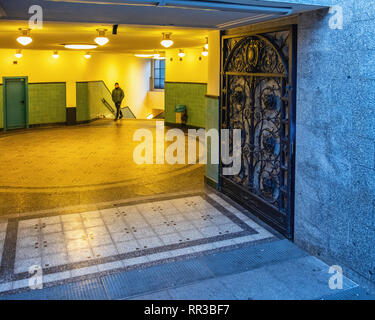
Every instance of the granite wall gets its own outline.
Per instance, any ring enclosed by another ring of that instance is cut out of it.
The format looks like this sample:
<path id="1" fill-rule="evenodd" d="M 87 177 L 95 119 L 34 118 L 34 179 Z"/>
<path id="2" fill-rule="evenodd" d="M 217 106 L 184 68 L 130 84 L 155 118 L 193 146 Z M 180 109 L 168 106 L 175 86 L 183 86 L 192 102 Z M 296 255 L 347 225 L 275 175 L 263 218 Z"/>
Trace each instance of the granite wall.
<path id="1" fill-rule="evenodd" d="M 251 25 L 241 28 L 241 32 L 251 32 L 288 24 L 298 24 L 296 132 L 295 211 L 294 241 L 297 245 L 320 257 L 328 263 L 342 265 L 345 274 L 362 283 L 375 288 L 375 8 L 374 1 L 362 0 L 287 0 L 278 3 L 294 3 L 327 6 L 327 8 L 284 19 Z"/>
<path id="2" fill-rule="evenodd" d="M 298 21 L 298 55 L 296 154 L 295 243 L 317 255 L 342 265 L 347 273 L 354 271 L 366 279 L 375 282 L 375 83 L 375 6 L 373 1 L 361 0 L 326 1 L 290 1 L 312 4 L 336 5 L 331 12 L 324 10 L 300 15 Z M 340 13 L 342 9 L 342 26 L 340 26 Z"/>

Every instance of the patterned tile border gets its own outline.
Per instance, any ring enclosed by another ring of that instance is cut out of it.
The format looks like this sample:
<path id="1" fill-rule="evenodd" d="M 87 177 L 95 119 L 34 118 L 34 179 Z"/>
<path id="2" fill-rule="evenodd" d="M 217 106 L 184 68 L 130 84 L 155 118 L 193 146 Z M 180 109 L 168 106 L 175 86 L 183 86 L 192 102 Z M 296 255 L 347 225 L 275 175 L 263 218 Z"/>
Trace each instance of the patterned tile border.
<path id="1" fill-rule="evenodd" d="M 97 207 L 98 210 L 148 203 L 185 198 L 189 197 L 200 196 L 221 213 L 242 229 L 243 231 L 168 245 L 100 258 L 87 261 L 67 264 L 43 269 L 43 284 L 47 286 L 108 274 L 124 271 L 143 268 L 157 264 L 191 258 L 259 243 L 278 240 L 275 236 L 257 224 L 239 208 L 231 205 L 216 194 L 199 192 L 195 193 L 183 194 L 120 202 L 116 202 L 112 204 L 104 204 Z M 68 215 L 74 212 L 62 213 L 56 212 L 48 215 L 44 214 L 19 217 L 9 219 L 4 244 L 0 273 L 0 295 L 21 290 L 28 290 L 30 274 L 26 272 L 20 273 L 14 273 L 17 238 L 18 222 L 26 220 L 47 217 Z"/>

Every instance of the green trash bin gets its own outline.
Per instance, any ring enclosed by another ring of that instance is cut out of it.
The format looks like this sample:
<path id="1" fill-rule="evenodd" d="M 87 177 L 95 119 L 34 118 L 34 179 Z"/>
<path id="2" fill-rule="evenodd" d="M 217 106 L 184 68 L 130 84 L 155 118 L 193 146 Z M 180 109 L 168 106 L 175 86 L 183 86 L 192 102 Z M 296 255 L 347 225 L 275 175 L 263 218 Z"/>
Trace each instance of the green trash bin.
<path id="1" fill-rule="evenodd" d="M 179 124 L 185 123 L 186 119 L 186 106 L 184 105 L 176 105 L 175 107 L 176 119 L 176 123 Z"/>

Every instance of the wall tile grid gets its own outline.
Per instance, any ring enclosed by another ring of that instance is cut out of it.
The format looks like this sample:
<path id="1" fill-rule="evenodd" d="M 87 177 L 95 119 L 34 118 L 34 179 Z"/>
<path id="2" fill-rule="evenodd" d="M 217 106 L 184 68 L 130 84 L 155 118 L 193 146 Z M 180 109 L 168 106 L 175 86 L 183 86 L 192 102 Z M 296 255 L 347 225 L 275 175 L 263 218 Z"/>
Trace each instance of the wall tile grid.
<path id="1" fill-rule="evenodd" d="M 0 88 L 0 129 L 4 127 L 3 114 L 3 86 L 1 83 Z"/>
<path id="2" fill-rule="evenodd" d="M 203 83 L 185 83 L 167 82 L 165 85 L 165 122 L 175 123 L 175 106 L 181 104 L 186 105 L 187 109 L 188 118 L 187 123 L 188 125 L 200 127 L 204 128 L 206 120 L 206 112 L 205 114 L 206 104 L 205 95 L 207 91 L 207 84 Z"/>
<path id="3" fill-rule="evenodd" d="M 66 87 L 65 83 L 29 83 L 29 124 L 65 123 L 66 119 Z"/>
<path id="4" fill-rule="evenodd" d="M 206 96 L 206 130 L 215 129 L 219 130 L 219 98 L 212 97 Z M 207 154 L 206 177 L 207 177 L 216 182 L 218 182 L 219 167 L 217 164 L 213 164 L 208 160 L 212 158 L 211 157 L 211 142 L 212 141 L 208 140 L 207 147 Z"/>
<path id="5" fill-rule="evenodd" d="M 88 96 L 88 83 L 86 82 L 77 82 L 76 85 L 76 113 L 77 121 L 84 121 L 89 119 L 89 115 Z"/>
<path id="6" fill-rule="evenodd" d="M 111 94 L 106 87 L 102 81 L 93 81 L 91 82 L 77 82 L 77 121 L 85 121 L 94 119 L 105 116 L 105 117 L 109 118 L 113 117 L 112 113 L 106 108 L 102 101 L 103 97 L 111 106 L 115 111 L 115 105 L 113 104 Z"/>
<path id="7" fill-rule="evenodd" d="M 29 125 L 36 124 L 63 123 L 66 121 L 66 113 L 65 109 L 66 103 L 66 87 L 65 83 L 29 83 L 28 87 L 29 93 Z M 3 107 L 4 109 L 3 100 L 3 84 L 0 87 L 0 128 L 3 128 Z"/>

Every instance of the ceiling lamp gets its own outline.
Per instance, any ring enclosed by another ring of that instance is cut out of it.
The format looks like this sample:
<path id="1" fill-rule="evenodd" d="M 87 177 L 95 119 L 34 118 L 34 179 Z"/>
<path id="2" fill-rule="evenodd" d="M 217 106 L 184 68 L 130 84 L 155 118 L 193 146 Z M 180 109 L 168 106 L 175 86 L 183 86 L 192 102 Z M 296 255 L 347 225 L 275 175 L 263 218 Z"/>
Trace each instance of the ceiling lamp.
<path id="1" fill-rule="evenodd" d="M 165 60 L 165 56 L 161 56 L 160 54 L 154 54 L 153 59 L 158 60 Z"/>
<path id="2" fill-rule="evenodd" d="M 91 58 L 91 54 L 88 52 L 83 56 L 87 59 L 90 59 Z"/>
<path id="3" fill-rule="evenodd" d="M 158 50 L 154 50 L 154 53 L 152 57 L 153 59 L 157 59 L 160 58 L 161 55 L 160 54 Z"/>
<path id="4" fill-rule="evenodd" d="M 106 37 L 105 36 L 105 31 L 106 33 L 107 29 L 97 29 L 98 35 L 95 39 L 95 41 L 98 45 L 102 46 L 108 43 L 109 41 L 110 40 Z"/>
<path id="5" fill-rule="evenodd" d="M 152 59 L 160 60 L 164 60 L 165 58 L 165 53 L 163 52 L 161 53 L 157 50 L 155 50 L 153 55 Z"/>
<path id="6" fill-rule="evenodd" d="M 206 45 L 205 43 L 204 48 L 208 50 L 208 37 L 206 37 Z"/>
<path id="7" fill-rule="evenodd" d="M 174 42 L 170 39 L 171 33 L 163 33 L 163 40 L 161 41 L 161 45 L 167 48 L 168 48 L 172 46 Z"/>
<path id="8" fill-rule="evenodd" d="M 204 56 L 208 56 L 208 50 L 204 47 L 201 54 Z"/>
<path id="9" fill-rule="evenodd" d="M 150 58 L 154 57 L 154 54 L 135 54 L 136 57 L 145 58 Z"/>
<path id="10" fill-rule="evenodd" d="M 96 45 L 86 44 L 65 44 L 64 47 L 68 49 L 83 50 L 94 49 L 98 47 Z"/>
<path id="11" fill-rule="evenodd" d="M 59 57 L 58 51 L 54 51 L 53 55 L 51 56 L 55 59 L 58 59 Z"/>
<path id="12" fill-rule="evenodd" d="M 185 56 L 185 53 L 183 49 L 180 49 L 178 55 L 181 59 L 182 58 Z"/>
<path id="13" fill-rule="evenodd" d="M 17 50 L 15 56 L 15 57 L 19 59 L 23 56 L 21 52 L 21 50 Z"/>
<path id="14" fill-rule="evenodd" d="M 32 29 L 27 28 L 23 29 L 21 28 L 19 29 L 21 32 L 21 36 L 18 37 L 17 40 L 19 43 L 25 46 L 31 43 L 32 42 L 32 38 L 30 36 L 30 30 Z"/>

